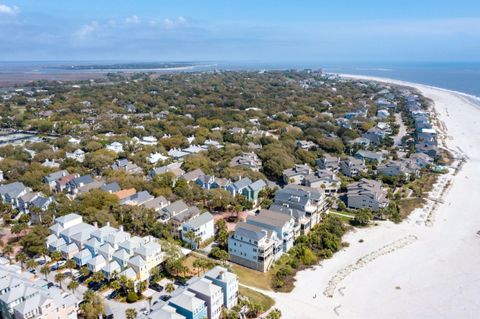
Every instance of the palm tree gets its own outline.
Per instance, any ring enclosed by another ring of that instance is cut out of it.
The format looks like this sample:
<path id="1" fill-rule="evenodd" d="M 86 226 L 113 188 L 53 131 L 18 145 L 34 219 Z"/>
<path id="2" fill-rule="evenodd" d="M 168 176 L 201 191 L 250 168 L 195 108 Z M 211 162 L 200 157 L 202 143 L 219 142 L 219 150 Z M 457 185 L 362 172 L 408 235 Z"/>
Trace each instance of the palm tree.
<path id="1" fill-rule="evenodd" d="M 120 280 L 115 280 L 110 283 L 110 288 L 114 290 L 115 291 L 116 291 L 122 288 L 122 286 L 119 281 Z"/>
<path id="2" fill-rule="evenodd" d="M 93 273 L 92 278 L 91 276 L 92 281 L 96 283 L 100 283 L 105 280 L 105 276 L 104 273 L 99 271 L 100 272 L 97 272 Z"/>
<path id="3" fill-rule="evenodd" d="M 169 294 L 171 294 L 174 290 L 175 292 L 175 285 L 174 287 L 173 283 L 168 283 L 165 287 L 165 291 Z"/>
<path id="4" fill-rule="evenodd" d="M 138 283 L 137 284 L 137 291 L 141 293 L 142 292 L 146 290 L 147 288 L 147 283 L 146 281 L 142 281 Z"/>
<path id="5" fill-rule="evenodd" d="M 90 274 L 90 270 L 85 266 L 82 266 L 79 270 L 79 274 L 84 278 L 88 276 Z"/>
<path id="6" fill-rule="evenodd" d="M 73 291 L 71 292 L 75 292 L 76 288 L 78 288 L 79 284 L 77 281 L 73 280 L 72 280 L 68 283 L 67 288 L 71 290 Z"/>
<path id="7" fill-rule="evenodd" d="M 72 269 L 75 268 L 76 264 L 74 260 L 70 259 L 68 259 L 65 264 L 65 266 L 69 269 L 71 278 L 73 279 L 73 274 Z"/>
<path id="8" fill-rule="evenodd" d="M 52 261 L 56 262 L 58 268 L 58 260 L 59 262 L 62 258 L 62 256 L 60 252 L 59 251 L 55 251 L 51 253 L 51 257 Z"/>
<path id="9" fill-rule="evenodd" d="M 192 265 L 196 270 L 197 268 L 197 275 L 198 277 L 200 272 L 199 269 L 204 267 L 202 267 L 203 261 L 203 260 L 199 258 L 198 258 L 193 261 Z"/>
<path id="10" fill-rule="evenodd" d="M 44 266 L 40 269 L 40 271 L 44 276 L 45 274 L 45 278 L 46 280 L 48 279 L 48 275 L 51 271 L 50 267 L 46 265 Z"/>
<path id="11" fill-rule="evenodd" d="M 137 317 L 137 313 L 136 309 L 132 308 L 128 308 L 127 310 L 126 308 L 125 314 L 126 318 L 129 319 L 135 319 Z"/>
<path id="12" fill-rule="evenodd" d="M 4 247 L 3 251 L 4 255 L 8 256 L 13 253 L 13 247 L 9 244 L 8 244 Z"/>
<path id="13" fill-rule="evenodd" d="M 27 259 L 26 265 L 27 269 L 33 269 L 37 267 L 38 265 L 38 263 L 33 259 L 29 259 L 28 261 Z"/>
<path id="14" fill-rule="evenodd" d="M 194 232 L 191 230 L 190 230 L 185 233 L 185 237 L 188 241 L 189 245 L 191 249 L 194 249 L 194 241 L 196 236 Z"/>
<path id="15" fill-rule="evenodd" d="M 21 269 L 24 270 L 24 265 L 25 261 L 27 258 L 26 254 L 24 252 L 21 252 L 17 253 L 17 254 L 15 258 L 18 263 L 19 261 L 21 265 Z"/>
<path id="16" fill-rule="evenodd" d="M 59 283 L 61 290 L 62 288 L 62 281 L 65 280 L 66 276 L 64 273 L 57 273 L 54 278 L 54 281 L 57 283 Z"/>

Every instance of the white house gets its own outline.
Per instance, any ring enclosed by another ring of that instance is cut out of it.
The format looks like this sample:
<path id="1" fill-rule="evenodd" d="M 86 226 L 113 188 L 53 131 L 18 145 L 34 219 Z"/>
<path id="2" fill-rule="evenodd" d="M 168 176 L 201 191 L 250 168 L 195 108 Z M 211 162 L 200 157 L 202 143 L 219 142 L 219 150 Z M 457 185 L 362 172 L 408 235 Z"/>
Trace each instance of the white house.
<path id="1" fill-rule="evenodd" d="M 121 143 L 117 142 L 113 142 L 105 147 L 107 148 L 105 149 L 110 150 L 118 154 L 118 153 L 122 153 L 124 151 L 123 149 L 123 145 Z"/>
<path id="2" fill-rule="evenodd" d="M 193 218 L 186 222 L 182 226 L 182 240 L 183 240 L 189 243 L 194 247 L 196 247 L 198 243 L 203 243 L 209 239 L 214 237 L 215 233 L 214 228 L 214 220 L 212 215 L 208 212 L 207 212 Z M 195 234 L 195 238 L 198 238 L 198 241 L 187 238 L 187 234 L 190 230 Z"/>

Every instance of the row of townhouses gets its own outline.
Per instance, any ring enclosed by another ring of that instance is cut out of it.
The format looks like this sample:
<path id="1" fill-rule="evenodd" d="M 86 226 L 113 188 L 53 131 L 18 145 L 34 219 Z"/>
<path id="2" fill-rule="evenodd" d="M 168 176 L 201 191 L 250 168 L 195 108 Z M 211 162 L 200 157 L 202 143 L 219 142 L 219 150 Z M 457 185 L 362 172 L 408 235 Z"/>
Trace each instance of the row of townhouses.
<path id="1" fill-rule="evenodd" d="M 79 300 L 73 294 L 66 292 L 42 279 L 28 272 L 23 272 L 19 266 L 15 265 L 11 265 L 7 262 L 0 264 L 0 317 L 6 319 L 29 319 L 33 318 L 52 319 L 62 318 L 73 319 L 77 318 Z"/>
<path id="2" fill-rule="evenodd" d="M 121 227 L 115 228 L 108 224 L 102 227 L 85 223 L 80 215 L 72 213 L 55 219 L 54 223 L 49 229 L 51 234 L 47 238 L 46 244 L 50 252 L 59 251 L 64 259 L 73 259 L 79 267 L 86 266 L 92 272 L 102 271 L 109 280 L 117 275 L 124 275 L 129 279 L 136 281 L 143 281 L 149 278 L 151 270 L 161 264 L 165 258 L 158 240 L 151 236 L 140 237 L 132 236 Z"/>

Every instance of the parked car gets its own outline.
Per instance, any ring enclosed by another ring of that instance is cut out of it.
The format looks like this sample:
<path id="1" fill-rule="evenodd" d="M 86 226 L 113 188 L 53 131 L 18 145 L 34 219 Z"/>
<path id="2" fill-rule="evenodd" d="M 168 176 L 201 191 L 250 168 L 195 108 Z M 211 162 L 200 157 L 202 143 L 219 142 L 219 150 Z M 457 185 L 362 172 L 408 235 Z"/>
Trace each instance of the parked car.
<path id="1" fill-rule="evenodd" d="M 66 262 L 65 260 L 60 260 L 62 261 L 57 262 L 52 265 L 51 270 L 54 271 L 58 270 L 60 267 L 64 266 Z"/>
<path id="2" fill-rule="evenodd" d="M 157 283 L 151 283 L 149 286 L 149 288 L 154 290 L 158 292 L 162 292 L 164 288 L 164 287 Z"/>

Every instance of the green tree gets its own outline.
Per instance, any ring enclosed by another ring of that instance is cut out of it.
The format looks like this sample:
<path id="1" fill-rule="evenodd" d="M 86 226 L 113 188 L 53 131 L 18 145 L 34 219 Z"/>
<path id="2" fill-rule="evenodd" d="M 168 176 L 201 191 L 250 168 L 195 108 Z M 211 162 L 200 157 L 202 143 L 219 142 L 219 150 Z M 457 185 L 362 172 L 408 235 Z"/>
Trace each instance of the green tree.
<path id="1" fill-rule="evenodd" d="M 63 273 L 56 273 L 54 277 L 54 281 L 60 285 L 60 288 L 62 288 L 62 284 L 63 280 L 67 279 L 66 278 L 66 275 Z"/>
<path id="2" fill-rule="evenodd" d="M 20 262 L 22 270 L 24 269 L 24 265 L 27 258 L 26 254 L 23 252 L 19 252 L 15 257 L 16 261 L 19 262 Z"/>
<path id="3" fill-rule="evenodd" d="M 137 314 L 138 316 L 136 309 L 132 308 L 129 308 L 125 310 L 125 315 L 126 319 L 133 319 L 137 318 Z"/>
<path id="4" fill-rule="evenodd" d="M 105 307 L 101 298 L 91 290 L 88 290 L 84 293 L 83 298 L 84 302 L 80 306 L 80 311 L 82 316 L 86 319 L 96 319 L 100 316 L 104 317 L 105 311 Z"/>
<path id="5" fill-rule="evenodd" d="M 3 248 L 3 254 L 4 254 L 8 256 L 12 254 L 13 253 L 13 249 L 12 245 L 8 244 Z"/>
<path id="6" fill-rule="evenodd" d="M 38 263 L 33 259 L 29 259 L 28 261 L 27 259 L 26 265 L 27 269 L 35 269 L 38 265 Z"/>
<path id="7" fill-rule="evenodd" d="M 217 231 L 216 232 L 215 236 L 215 240 L 223 250 L 227 248 L 227 246 L 229 234 L 226 221 L 224 219 L 220 219 L 216 224 Z"/>
<path id="8" fill-rule="evenodd" d="M 78 288 L 79 284 L 77 281 L 73 280 L 72 280 L 68 283 L 67 288 L 69 289 L 74 293 L 77 288 Z"/>
<path id="9" fill-rule="evenodd" d="M 276 309 L 271 310 L 269 314 L 268 314 L 266 318 L 269 319 L 280 319 L 281 317 L 281 311 L 279 309 L 275 308 Z"/>
<path id="10" fill-rule="evenodd" d="M 43 266 L 40 270 L 40 271 L 44 276 L 45 274 L 45 278 L 47 281 L 48 277 L 48 276 L 51 271 L 50 267 L 47 265 Z"/>
<path id="11" fill-rule="evenodd" d="M 66 259 L 65 267 L 69 269 L 70 271 L 70 275 L 72 279 L 73 277 L 73 271 L 71 271 L 75 268 L 76 264 L 74 260 L 72 259 L 68 259 L 67 261 Z"/>
<path id="12" fill-rule="evenodd" d="M 359 226 L 361 227 L 368 226 L 372 218 L 372 214 L 370 209 L 360 209 L 355 215 L 354 219 L 351 221 L 352 225 Z"/>
<path id="13" fill-rule="evenodd" d="M 165 291 L 169 294 L 171 294 L 175 289 L 175 285 L 174 287 L 173 283 L 168 283 L 165 287 Z"/>

